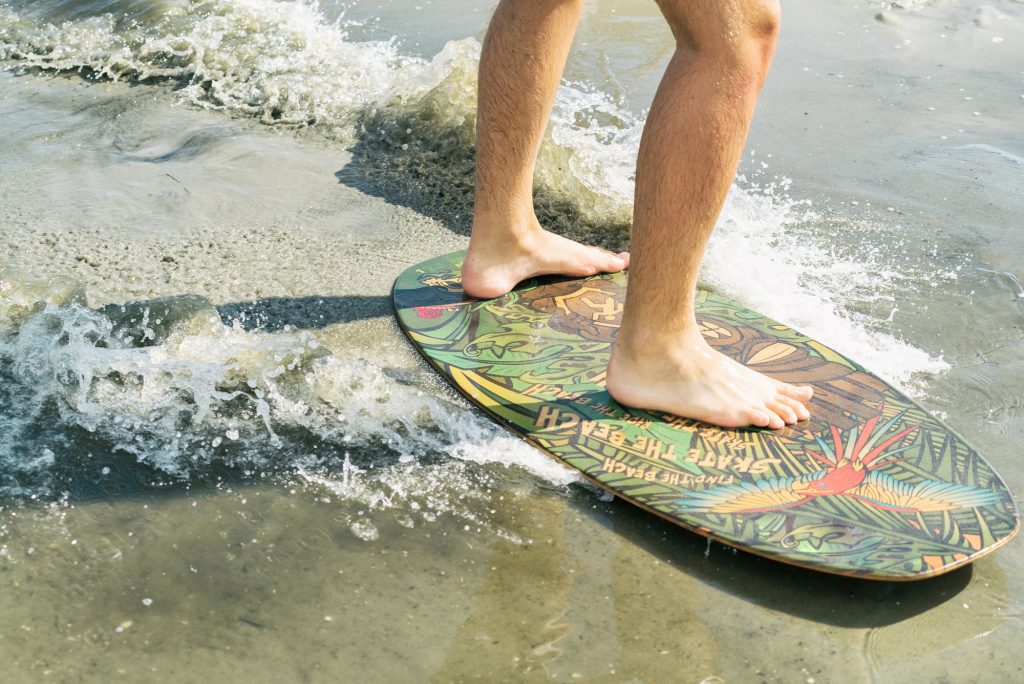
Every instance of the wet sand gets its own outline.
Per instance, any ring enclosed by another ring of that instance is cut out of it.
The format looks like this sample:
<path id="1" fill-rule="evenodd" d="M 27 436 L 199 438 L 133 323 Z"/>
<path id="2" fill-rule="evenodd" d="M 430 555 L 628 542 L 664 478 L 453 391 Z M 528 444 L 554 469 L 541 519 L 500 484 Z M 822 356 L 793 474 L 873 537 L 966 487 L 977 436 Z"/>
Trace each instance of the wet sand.
<path id="1" fill-rule="evenodd" d="M 480 418 L 425 369 L 392 322 L 388 292 L 395 276 L 413 262 L 466 245 L 465 200 L 415 188 L 406 165 L 382 182 L 365 151 L 311 131 L 282 130 L 181 104 L 165 87 L 0 74 L 0 188 L 0 247 L 6 255 L 5 305 L 53 303 L 49 317 L 4 309 L 4 326 L 36 320 L 2 349 L 5 446 L 0 531 L 0 643 L 7 681 L 407 681 L 790 682 L 1015 681 L 1024 667 L 1018 652 L 1024 555 L 1020 542 L 951 575 L 915 584 L 870 583 L 811 573 L 731 551 L 600 495 Z M 978 92 L 928 121 L 926 99 L 896 83 L 866 89 L 890 68 L 924 80 L 928 43 L 906 64 L 902 55 L 944 30 L 931 7 L 876 18 L 868 3 L 844 8 L 831 18 L 803 2 L 786 30 L 807 39 L 783 44 L 742 172 L 793 177 L 790 194 L 814 200 L 816 215 L 783 222 L 786 236 L 832 244 L 837 264 L 870 262 L 857 276 L 862 295 L 830 300 L 816 272 L 778 263 L 777 275 L 757 273 L 756 259 L 729 265 L 725 256 L 761 225 L 747 215 L 774 206 L 737 193 L 706 281 L 783 320 L 843 315 L 854 321 L 824 327 L 893 376 L 910 366 L 919 398 L 986 454 L 1018 495 L 1024 487 L 1015 444 L 1024 425 L 1019 304 L 1011 277 L 1019 272 L 1020 247 L 1007 239 L 1023 200 L 1013 155 L 1021 108 L 1008 93 L 974 118 L 974 104 L 1009 67 L 979 75 Z M 143 324 L 142 341 L 119 349 L 116 334 L 81 325 L 71 301 L 84 293 L 88 311 L 106 311 L 89 326 L 137 324 L 116 305 L 134 301 L 168 318 Z M 954 33 L 962 51 L 975 39 L 1006 48 L 1023 36 L 1018 7 L 999 4 L 1009 14 L 993 44 L 987 27 Z M 825 44 L 852 15 L 867 26 L 832 64 Z M 641 74 L 627 94 L 640 101 L 656 68 L 635 55 L 606 62 Z M 603 4 L 588 17 L 593 35 L 616 28 Z M 621 244 L 627 236 L 590 223 L 577 233 Z M 768 302 L 763 290 L 778 276 L 793 306 Z M 45 325 L 104 345 L 53 343 Z M 806 114 L 794 114 L 792 101 L 811 92 L 823 97 Z M 97 393 L 81 399 L 77 376 L 95 372 Z M 968 77 L 966 68 L 931 94 L 950 94 Z M 647 9 L 630 25 L 640 35 L 652 30 Z M 163 395 L 131 390 L 131 372 L 147 387 L 166 388 Z"/>

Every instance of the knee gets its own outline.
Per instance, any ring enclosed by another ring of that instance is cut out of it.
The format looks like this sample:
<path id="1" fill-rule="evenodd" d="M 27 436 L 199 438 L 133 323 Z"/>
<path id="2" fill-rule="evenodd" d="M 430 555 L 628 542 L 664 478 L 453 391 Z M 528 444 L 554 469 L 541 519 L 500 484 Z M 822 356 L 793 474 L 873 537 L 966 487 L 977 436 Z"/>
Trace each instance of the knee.
<path id="1" fill-rule="evenodd" d="M 780 26 L 781 14 L 779 0 L 658 0 L 677 42 L 678 48 L 698 57 L 719 62 L 724 69 L 735 71 L 763 81 L 775 49 Z"/>
<path id="2" fill-rule="evenodd" d="M 781 13 L 780 0 L 759 0 L 749 3 L 752 7 L 746 18 L 746 39 L 754 48 L 768 52 L 767 56 L 769 60 L 777 43 L 781 20 Z"/>

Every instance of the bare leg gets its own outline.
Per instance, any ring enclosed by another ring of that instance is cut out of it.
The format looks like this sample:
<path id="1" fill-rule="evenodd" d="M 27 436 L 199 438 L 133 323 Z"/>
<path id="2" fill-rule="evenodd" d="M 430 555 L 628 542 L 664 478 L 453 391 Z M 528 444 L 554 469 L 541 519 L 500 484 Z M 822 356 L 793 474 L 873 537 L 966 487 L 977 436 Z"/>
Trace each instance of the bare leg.
<path id="1" fill-rule="evenodd" d="M 770 0 L 658 0 L 677 40 L 677 48 L 656 94 L 641 141 L 637 168 L 633 232 L 633 257 L 623 321 L 608 370 L 607 387 L 612 396 L 625 405 L 661 410 L 725 426 L 756 425 L 777 428 L 809 417 L 806 405 L 812 389 L 776 382 L 716 352 L 704 342 L 694 318 L 694 297 L 699 265 L 738 164 L 756 101 L 774 50 L 778 19 L 777 6 Z"/>
<path id="2" fill-rule="evenodd" d="M 535 275 L 555 273 L 577 277 L 621 270 L 628 265 L 628 254 L 616 255 L 554 235 L 541 228 L 534 214 L 532 192 L 535 161 L 581 11 L 584 0 L 502 0 L 494 15 L 482 48 L 478 93 L 476 198 L 471 242 L 463 268 L 463 288 L 472 296 L 488 298 L 504 295 L 519 282 Z"/>

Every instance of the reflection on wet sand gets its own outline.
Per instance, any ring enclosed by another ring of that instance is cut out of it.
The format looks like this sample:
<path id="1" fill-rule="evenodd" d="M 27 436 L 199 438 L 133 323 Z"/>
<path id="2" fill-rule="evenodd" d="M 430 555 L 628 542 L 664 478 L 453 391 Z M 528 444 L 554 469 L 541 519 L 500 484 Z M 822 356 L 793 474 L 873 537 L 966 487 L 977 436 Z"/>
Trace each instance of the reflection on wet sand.
<path id="1" fill-rule="evenodd" d="M 558 498 L 530 497 L 528 513 L 533 543 L 523 546 L 500 540 L 492 546 L 485 578 L 471 600 L 472 611 L 450 643 L 443 668 L 432 675 L 432 682 L 581 680 L 593 682 L 645 681 L 673 681 L 682 674 L 681 667 L 701 679 L 714 673 L 718 647 L 699 617 L 696 602 L 697 588 L 691 579 L 625 540 L 602 541 L 587 533 L 594 523 L 589 512 Z"/>
<path id="2" fill-rule="evenodd" d="M 558 643 L 573 629 L 562 620 L 569 607 L 567 595 L 573 576 L 564 569 L 568 545 L 561 524 L 566 508 L 565 503 L 557 498 L 534 500 L 529 512 L 531 543 L 523 545 L 500 539 L 491 546 L 480 588 L 467 600 L 472 610 L 451 639 L 442 668 L 431 676 L 432 682 L 489 681 L 514 678 L 524 681 L 546 680 L 545 667 L 563 653 Z M 515 515 L 514 509 L 505 506 L 494 514 L 504 522 Z"/>

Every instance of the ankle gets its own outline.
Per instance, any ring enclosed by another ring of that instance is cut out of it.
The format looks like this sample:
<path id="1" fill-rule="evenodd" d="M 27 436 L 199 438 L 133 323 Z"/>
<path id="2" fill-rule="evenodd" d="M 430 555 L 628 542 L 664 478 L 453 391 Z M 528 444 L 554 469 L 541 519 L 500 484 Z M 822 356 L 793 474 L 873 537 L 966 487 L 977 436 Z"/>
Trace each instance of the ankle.
<path id="1" fill-rule="evenodd" d="M 539 231 L 541 228 L 531 205 L 526 207 L 507 207 L 500 210 L 486 209 L 476 207 L 473 214 L 472 235 L 490 242 L 514 241 Z"/>
<path id="2" fill-rule="evenodd" d="M 535 219 L 531 221 L 516 220 L 509 224 L 507 216 L 501 224 L 494 221 L 485 220 L 480 222 L 474 221 L 469 247 L 470 254 L 490 254 L 506 259 L 516 255 L 532 253 L 537 249 L 538 237 L 544 232 Z"/>
<path id="3" fill-rule="evenodd" d="M 667 359 L 684 349 L 692 349 L 697 345 L 706 345 L 695 321 L 689 322 L 685 320 L 669 325 L 659 321 L 658 325 L 632 325 L 625 320 L 617 335 L 614 352 L 625 360 L 636 360 Z"/>

